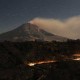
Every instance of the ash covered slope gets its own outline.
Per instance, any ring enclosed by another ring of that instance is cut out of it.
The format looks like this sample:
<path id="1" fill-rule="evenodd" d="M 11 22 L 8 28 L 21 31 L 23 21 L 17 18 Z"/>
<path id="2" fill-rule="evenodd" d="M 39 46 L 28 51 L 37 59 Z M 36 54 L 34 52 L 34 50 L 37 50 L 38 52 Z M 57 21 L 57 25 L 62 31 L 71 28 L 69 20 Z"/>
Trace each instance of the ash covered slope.
<path id="1" fill-rule="evenodd" d="M 0 41 L 6 41 L 4 40 L 11 41 L 15 41 L 13 42 L 20 41 L 18 42 L 23 41 L 33 41 L 37 40 L 48 41 L 56 40 L 57 41 L 65 41 L 68 39 L 60 36 L 55 35 L 45 31 L 46 30 L 41 29 L 37 26 L 33 24 L 29 23 L 26 23 L 17 28 L 11 31 L 4 33 L 0 35 Z"/>

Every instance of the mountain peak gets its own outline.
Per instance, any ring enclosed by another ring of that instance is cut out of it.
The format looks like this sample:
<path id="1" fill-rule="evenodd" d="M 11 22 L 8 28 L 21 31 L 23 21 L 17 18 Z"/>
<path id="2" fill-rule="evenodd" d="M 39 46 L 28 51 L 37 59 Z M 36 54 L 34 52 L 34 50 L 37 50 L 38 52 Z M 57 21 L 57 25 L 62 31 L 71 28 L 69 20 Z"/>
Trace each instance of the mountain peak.
<path id="1" fill-rule="evenodd" d="M 4 40 L 11 41 L 15 41 L 13 42 L 18 41 L 20 42 L 21 41 L 33 41 L 37 40 L 48 41 L 53 41 L 51 40 L 60 41 L 66 41 L 67 39 L 63 37 L 52 34 L 44 30 L 39 28 L 38 26 L 34 24 L 30 21 L 27 23 L 23 24 L 19 27 L 11 31 L 4 33 L 0 35 L 0 41 L 6 41 Z"/>
<path id="2" fill-rule="evenodd" d="M 29 31 L 34 30 L 38 30 L 40 28 L 36 25 L 32 24 L 28 22 L 29 23 L 25 23 L 23 24 L 19 27 L 17 28 L 23 31 Z"/>
<path id="3" fill-rule="evenodd" d="M 34 24 L 32 20 L 27 22 L 30 24 Z"/>

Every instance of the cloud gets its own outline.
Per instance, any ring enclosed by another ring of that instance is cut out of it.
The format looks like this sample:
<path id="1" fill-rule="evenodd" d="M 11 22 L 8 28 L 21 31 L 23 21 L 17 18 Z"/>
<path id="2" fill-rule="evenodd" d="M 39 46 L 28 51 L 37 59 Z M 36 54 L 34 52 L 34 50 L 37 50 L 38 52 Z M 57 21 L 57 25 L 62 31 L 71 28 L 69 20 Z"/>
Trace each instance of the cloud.
<path id="1" fill-rule="evenodd" d="M 55 34 L 66 37 L 73 39 L 77 39 L 80 38 L 80 16 L 76 16 L 63 20 L 57 19 L 53 19 L 39 18 L 35 18 L 31 21 L 29 22 L 36 25 L 37 25 L 41 28 L 45 30 L 54 34 Z"/>

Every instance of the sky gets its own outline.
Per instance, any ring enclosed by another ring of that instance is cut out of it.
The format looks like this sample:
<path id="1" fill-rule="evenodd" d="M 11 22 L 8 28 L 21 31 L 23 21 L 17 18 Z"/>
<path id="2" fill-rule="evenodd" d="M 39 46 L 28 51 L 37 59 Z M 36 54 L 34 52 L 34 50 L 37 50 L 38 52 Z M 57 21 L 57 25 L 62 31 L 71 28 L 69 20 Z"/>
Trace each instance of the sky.
<path id="1" fill-rule="evenodd" d="M 45 27 L 46 30 L 50 29 L 49 30 L 49 31 L 58 35 L 65 36 L 71 38 L 80 38 L 79 34 L 79 24 L 80 18 L 79 20 L 80 16 L 79 18 L 80 12 L 80 0 L 0 0 L 0 33 L 2 33 L 13 29 L 17 27 L 22 24 L 31 20 L 36 21 L 39 23 L 40 19 L 42 22 L 41 23 L 42 27 Z M 48 27 L 43 26 L 45 24 L 46 24 L 46 20 L 49 21 L 49 22 L 48 26 L 49 25 L 52 27 L 46 26 Z M 77 25 L 78 27 L 72 27 L 74 28 L 71 27 L 73 23 L 75 23 L 74 25 L 78 24 Z M 64 26 L 68 26 L 68 30 L 67 28 L 60 28 L 62 27 L 66 27 Z M 57 25 L 57 29 L 54 28 L 56 28 L 56 24 L 58 24 L 60 25 Z M 44 24 L 42 26 L 42 24 L 44 21 Z M 64 31 L 66 32 L 64 35 Z M 78 21 L 78 23 L 75 22 Z M 71 34 L 70 32 L 71 30 Z M 51 21 L 51 24 L 50 22 Z"/>

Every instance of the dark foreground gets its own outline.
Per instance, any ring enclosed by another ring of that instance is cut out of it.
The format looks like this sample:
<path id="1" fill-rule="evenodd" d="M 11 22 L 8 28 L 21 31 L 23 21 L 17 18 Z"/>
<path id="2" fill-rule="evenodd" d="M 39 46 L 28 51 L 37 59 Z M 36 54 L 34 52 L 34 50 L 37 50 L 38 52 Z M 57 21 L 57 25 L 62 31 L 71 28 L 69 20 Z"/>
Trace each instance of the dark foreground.
<path id="1" fill-rule="evenodd" d="M 78 40 L 76 41 L 60 42 L 22 42 L 24 43 L 16 42 L 4 42 L 0 43 L 0 80 L 80 80 L 80 60 L 72 60 L 77 57 L 73 57 L 74 54 L 79 54 L 80 50 L 80 41 Z M 38 64 L 34 66 L 31 66 L 27 65 L 28 63 L 33 62 L 45 61 L 47 60 L 54 60 L 57 61 L 52 63 Z"/>

